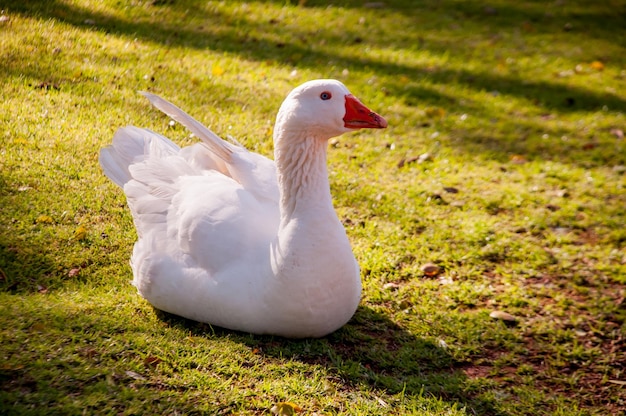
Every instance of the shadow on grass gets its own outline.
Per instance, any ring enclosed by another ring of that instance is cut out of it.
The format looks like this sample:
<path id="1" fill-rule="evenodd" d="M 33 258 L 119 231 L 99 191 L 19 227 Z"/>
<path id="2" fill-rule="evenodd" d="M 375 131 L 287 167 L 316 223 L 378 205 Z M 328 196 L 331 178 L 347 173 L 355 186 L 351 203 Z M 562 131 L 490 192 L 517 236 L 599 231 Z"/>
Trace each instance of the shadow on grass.
<path id="1" fill-rule="evenodd" d="M 55 270 L 55 264 L 50 258 L 37 247 L 20 240 L 14 239 L 7 239 L 5 235 L 0 234 L 0 268 L 0 291 L 13 293 L 38 291 L 43 291 L 47 290 L 47 276 Z"/>
<path id="2" fill-rule="evenodd" d="M 19 292 L 42 291 L 46 289 L 48 278 L 58 267 L 47 251 L 41 247 L 41 242 L 28 241 L 20 232 L 22 224 L 15 226 L 0 226 L 0 291 L 14 293 Z M 20 191 L 17 186 L 9 183 L 7 178 L 0 174 L 0 218 L 8 224 L 18 220 L 10 213 L 16 210 L 28 210 L 28 204 L 24 202 L 23 196 L 18 194 L 29 190 Z"/>
<path id="3" fill-rule="evenodd" d="M 216 11 L 206 12 L 206 26 L 190 27 L 179 26 L 178 22 L 135 22 L 61 3 L 51 6 L 53 2 L 27 1 L 23 6 L 12 6 L 18 12 L 55 19 L 89 30 L 97 30 L 129 37 L 137 37 L 171 46 L 183 46 L 200 49 L 216 50 L 238 54 L 245 58 L 261 61 L 276 60 L 278 55 L 287 57 L 280 63 L 313 68 L 323 67 L 329 63 L 355 70 L 366 68 L 385 75 L 405 74 L 411 77 L 432 79 L 436 83 L 460 83 L 477 90 L 496 91 L 502 94 L 523 97 L 536 100 L 540 105 L 560 111 L 595 110 L 607 106 L 611 108 L 626 108 L 626 99 L 616 94 L 608 92 L 601 94 L 585 89 L 554 83 L 525 79 L 519 76 L 439 68 L 435 71 L 417 66 L 409 66 L 396 63 L 386 63 L 363 57 L 345 56 L 312 47 L 311 41 L 320 35 L 304 28 L 297 33 L 272 21 L 259 21 L 250 19 L 243 15 L 226 15 Z M 350 28 L 344 28 L 346 32 L 322 34 L 327 44 L 338 45 L 363 43 L 382 46 L 401 47 L 388 39 L 372 40 L 363 40 L 356 34 L 350 35 Z M 430 91 L 426 93 L 418 89 L 407 90 L 402 82 L 386 86 L 396 96 L 408 95 L 420 100 L 437 101 L 437 93 Z M 459 50 L 468 46 L 430 40 L 424 47 L 438 52 Z M 483 24 L 493 26 L 494 30 L 508 26 L 509 18 L 503 20 L 496 15 Z M 518 22 L 533 18 L 530 11 L 521 7 L 505 14 L 515 13 Z M 164 2 L 164 6 L 182 14 L 186 13 L 186 5 Z M 588 25 L 599 24 L 595 19 L 586 21 Z M 439 5 L 436 9 L 445 9 L 446 5 Z M 457 7 L 456 2 L 448 7 Z M 418 12 L 412 9 L 417 17 Z"/>
<path id="4" fill-rule="evenodd" d="M 162 11 L 166 19 L 127 19 L 61 2 L 29 0 L 8 6 L 9 11 L 40 18 L 51 19 L 80 28 L 159 43 L 166 47 L 177 46 L 236 54 L 245 59 L 311 69 L 345 68 L 355 72 L 368 71 L 391 78 L 384 85 L 388 95 L 411 106 L 422 107 L 433 105 L 464 110 L 466 105 L 459 97 L 448 96 L 433 88 L 406 85 L 406 79 L 427 79 L 437 85 L 456 85 L 476 91 L 495 92 L 503 96 L 525 99 L 546 112 L 563 113 L 597 111 L 606 106 L 610 109 L 626 108 L 625 97 L 613 92 L 593 90 L 563 83 L 527 78 L 524 74 L 512 73 L 505 74 L 460 68 L 440 67 L 434 69 L 418 64 L 385 62 L 370 55 L 345 54 L 341 48 L 347 44 L 397 49 L 413 46 L 437 54 L 454 54 L 471 47 L 467 42 L 454 43 L 431 36 L 425 41 L 419 24 L 428 21 L 428 28 L 437 28 L 440 20 L 439 31 L 455 22 L 463 22 L 462 30 L 469 33 L 503 33 L 520 38 L 520 25 L 533 24 L 532 33 L 563 31 L 563 25 L 575 23 L 576 35 L 613 41 L 624 19 L 617 14 L 607 15 L 606 9 L 593 7 L 583 12 L 573 7 L 552 7 L 548 12 L 542 4 L 530 1 L 521 3 L 497 2 L 491 10 L 481 2 L 469 1 L 424 2 L 417 6 L 404 2 L 386 2 L 380 14 L 400 13 L 415 21 L 416 29 L 403 32 L 397 39 L 384 34 L 363 38 L 363 28 L 347 27 L 327 30 L 287 24 L 270 18 L 255 18 L 243 12 L 226 13 L 216 8 L 197 8 L 193 23 L 180 24 L 195 3 L 186 1 L 154 1 L 143 6 Z M 557 157 L 564 162 L 577 165 L 586 163 L 587 153 L 552 151 L 548 148 L 536 155 L 517 137 L 510 137 L 494 146 L 468 134 L 466 139 L 455 144 L 471 152 L 482 151 L 492 154 L 499 153 L 506 157 L 512 152 L 547 159 Z M 7 55 L 0 65 L 4 73 L 29 77 L 40 83 L 54 84 L 59 79 L 59 65 L 21 66 L 22 59 L 12 59 Z M 481 118 L 488 119 L 499 116 L 487 112 L 480 102 L 469 103 L 470 109 Z M 344 7 L 362 8 L 363 2 L 345 1 L 338 4 Z M 326 8 L 326 2 L 308 1 L 305 7 Z M 619 164 L 608 157 L 598 163 Z M 285 2 L 267 1 L 278 7 Z M 502 45 L 495 48 L 514 48 Z M 537 124 L 532 129 L 542 129 Z"/>
<path id="5" fill-rule="evenodd" d="M 463 364 L 456 362 L 446 349 L 430 341 L 410 333 L 390 320 L 386 315 L 366 306 L 360 306 L 355 315 L 348 324 L 334 333 L 320 339 L 291 340 L 278 337 L 245 334 L 192 321 L 155 309 L 157 316 L 168 324 L 185 330 L 196 336 L 226 336 L 249 347 L 270 358 L 288 359 L 325 368 L 336 375 L 345 388 L 358 390 L 363 387 L 394 395 L 400 394 L 404 397 L 418 397 L 434 398 L 448 405 L 467 408 L 471 414 L 492 415 L 507 415 L 496 408 L 495 403 L 481 397 L 468 386 L 466 375 L 460 369 Z"/>

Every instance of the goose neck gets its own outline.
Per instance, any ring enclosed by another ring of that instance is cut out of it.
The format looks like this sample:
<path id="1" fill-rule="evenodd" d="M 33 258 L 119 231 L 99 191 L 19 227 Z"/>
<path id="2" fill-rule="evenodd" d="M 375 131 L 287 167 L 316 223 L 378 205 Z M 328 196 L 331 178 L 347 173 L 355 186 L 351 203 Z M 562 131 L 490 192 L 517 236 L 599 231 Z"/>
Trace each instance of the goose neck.
<path id="1" fill-rule="evenodd" d="M 281 216 L 282 223 L 309 211 L 318 212 L 322 209 L 332 209 L 332 203 L 329 186 L 326 159 L 326 152 L 327 140 L 315 136 L 311 134 L 302 133 L 297 136 L 291 134 L 288 140 L 278 137 L 275 143 L 275 154 L 280 192 Z"/>

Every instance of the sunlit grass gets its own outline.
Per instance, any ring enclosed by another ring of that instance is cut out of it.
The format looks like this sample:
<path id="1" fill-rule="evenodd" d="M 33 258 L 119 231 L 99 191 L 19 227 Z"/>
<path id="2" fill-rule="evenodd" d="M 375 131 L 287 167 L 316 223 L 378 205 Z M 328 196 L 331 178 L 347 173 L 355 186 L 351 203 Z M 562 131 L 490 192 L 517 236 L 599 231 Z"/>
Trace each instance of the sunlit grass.
<path id="1" fill-rule="evenodd" d="M 626 409 L 624 361 L 626 257 L 626 143 L 624 139 L 626 63 L 623 2 L 558 2 L 388 1 L 380 7 L 359 1 L 307 2 L 262 1 L 1 2 L 0 33 L 0 323 L 0 408 L 11 414 L 194 414 L 267 414 L 278 402 L 293 402 L 307 414 L 537 415 L 616 414 Z M 149 105 L 136 91 L 152 91 L 173 101 L 221 135 L 231 135 L 254 151 L 272 155 L 271 131 L 275 112 L 289 90 L 307 79 L 338 77 L 367 105 L 387 118 L 390 128 L 342 136 L 329 145 L 329 172 L 335 207 L 349 234 L 361 267 L 364 286 L 362 306 L 348 326 L 321 340 L 294 341 L 235 333 L 165 315 L 152 309 L 133 289 L 128 261 L 136 237 L 123 194 L 102 175 L 97 163 L 98 150 L 109 143 L 116 128 L 130 124 L 151 128 L 185 145 L 196 140 Z M 495 310 L 514 314 L 518 322 L 508 324 L 489 317 Z M 430 276 L 422 270 L 430 262 L 441 272 Z"/>

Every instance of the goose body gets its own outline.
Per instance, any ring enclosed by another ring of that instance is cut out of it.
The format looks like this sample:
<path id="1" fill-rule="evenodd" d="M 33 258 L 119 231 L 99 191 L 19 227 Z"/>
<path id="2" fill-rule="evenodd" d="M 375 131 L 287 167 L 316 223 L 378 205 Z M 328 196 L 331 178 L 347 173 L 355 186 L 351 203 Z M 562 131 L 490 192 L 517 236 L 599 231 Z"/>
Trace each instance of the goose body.
<path id="1" fill-rule="evenodd" d="M 111 146 L 101 149 L 100 163 L 106 175 L 124 190 L 139 235 L 131 259 L 133 282 L 141 296 L 158 309 L 212 325 L 258 334 L 271 334 L 295 338 L 324 336 L 345 324 L 353 315 L 360 300 L 361 286 L 359 269 L 344 229 L 333 209 L 326 167 L 327 139 L 358 128 L 385 128 L 387 122 L 355 99 L 342 83 L 331 79 L 306 82 L 292 91 L 281 105 L 274 130 L 275 161 L 223 140 L 177 107 L 153 94 L 143 93 L 156 107 L 191 130 L 202 142 L 181 149 L 168 139 L 152 131 L 129 126 L 117 130 Z"/>

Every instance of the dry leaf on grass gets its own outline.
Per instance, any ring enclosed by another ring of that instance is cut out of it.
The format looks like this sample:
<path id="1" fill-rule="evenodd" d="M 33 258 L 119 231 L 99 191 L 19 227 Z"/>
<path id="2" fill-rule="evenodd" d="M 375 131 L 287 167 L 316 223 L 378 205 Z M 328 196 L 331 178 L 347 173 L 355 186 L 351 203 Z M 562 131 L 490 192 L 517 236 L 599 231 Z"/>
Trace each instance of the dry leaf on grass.
<path id="1" fill-rule="evenodd" d="M 149 356 L 144 359 L 144 365 L 150 367 L 155 367 L 162 362 L 164 361 L 158 357 L 154 356 Z"/>
<path id="2" fill-rule="evenodd" d="M 590 64 L 590 66 L 591 68 L 598 71 L 602 71 L 604 69 L 604 65 L 602 62 L 598 61 L 595 61 Z"/>
<path id="3" fill-rule="evenodd" d="M 128 370 L 125 373 L 127 376 L 135 380 L 146 380 L 146 378 L 139 374 L 133 371 Z"/>
<path id="4" fill-rule="evenodd" d="M 299 406 L 293 403 L 289 402 L 281 402 L 278 403 L 270 409 L 271 413 L 277 416 L 291 416 L 298 412 L 301 412 L 303 409 Z"/>
<path id="5" fill-rule="evenodd" d="M 494 319 L 496 319 L 504 322 L 505 324 L 510 325 L 514 325 L 518 323 L 518 318 L 515 316 L 506 312 L 497 310 L 496 311 L 492 311 L 489 316 Z"/>
<path id="6" fill-rule="evenodd" d="M 510 158 L 511 163 L 516 164 L 523 164 L 527 163 L 527 160 L 525 156 L 521 155 L 512 155 Z"/>
<path id="7" fill-rule="evenodd" d="M 425 263 L 421 268 L 421 269 L 424 274 L 424 276 L 430 277 L 434 277 L 440 274 L 441 272 L 441 268 L 435 264 L 433 263 Z"/>

